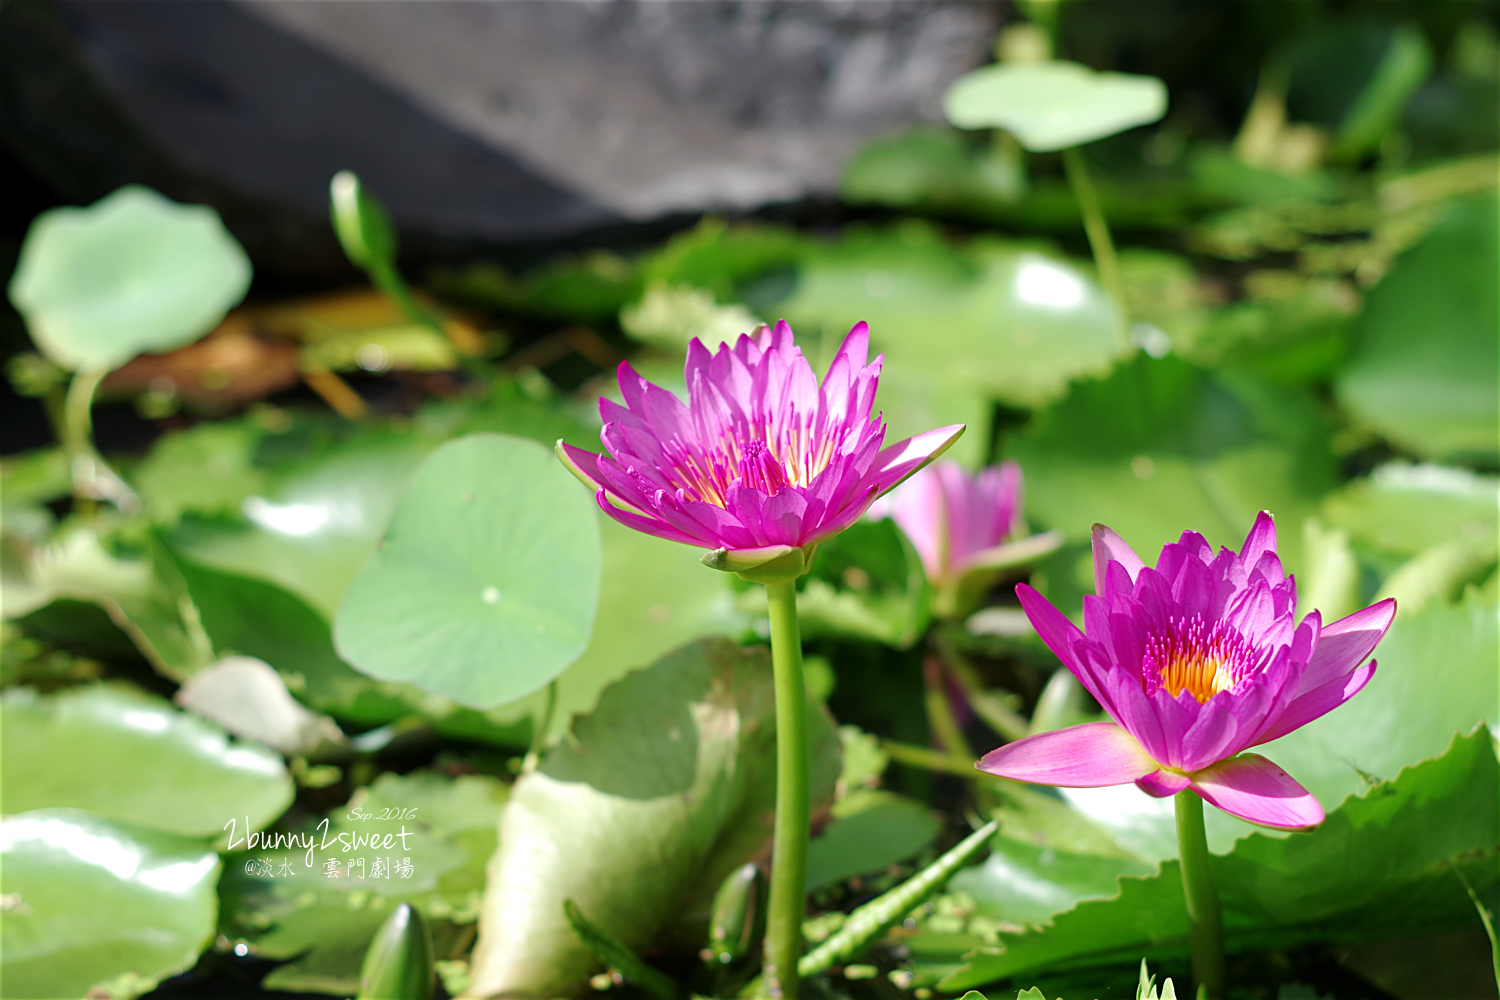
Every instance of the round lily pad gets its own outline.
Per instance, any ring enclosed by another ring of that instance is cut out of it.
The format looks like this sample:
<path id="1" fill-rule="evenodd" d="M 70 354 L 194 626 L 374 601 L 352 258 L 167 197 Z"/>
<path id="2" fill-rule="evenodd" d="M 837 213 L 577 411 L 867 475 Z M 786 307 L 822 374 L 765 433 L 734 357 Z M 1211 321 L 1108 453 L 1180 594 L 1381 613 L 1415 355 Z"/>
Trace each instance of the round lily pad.
<path id="1" fill-rule="evenodd" d="M 1161 119 L 1167 109 L 1167 89 L 1161 80 L 1150 76 L 1096 72 L 1081 64 L 1063 61 L 985 66 L 958 79 L 944 96 L 944 110 L 950 122 L 963 129 L 1002 128 L 1012 133 L 1025 148 L 1033 152 L 1054 151 L 1090 142 Z"/>
<path id="2" fill-rule="evenodd" d="M 470 707 L 487 708 L 513 701 L 548 684 L 585 650 L 591 634 L 600 588 L 600 540 L 594 503 L 547 449 L 530 440 L 479 433 L 448 443 L 427 457 L 397 506 L 384 539 L 349 590 L 334 620 L 335 641 L 341 655 L 362 672 L 382 680 L 402 680 Z"/>
<path id="3" fill-rule="evenodd" d="M 24 242 L 9 293 L 38 347 L 60 366 L 71 369 L 114 369 L 141 352 L 163 352 L 185 345 L 211 330 L 249 289 L 251 261 L 211 208 L 176 204 L 147 188 L 127 185 L 88 208 L 63 207 L 46 212 L 34 222 Z"/>

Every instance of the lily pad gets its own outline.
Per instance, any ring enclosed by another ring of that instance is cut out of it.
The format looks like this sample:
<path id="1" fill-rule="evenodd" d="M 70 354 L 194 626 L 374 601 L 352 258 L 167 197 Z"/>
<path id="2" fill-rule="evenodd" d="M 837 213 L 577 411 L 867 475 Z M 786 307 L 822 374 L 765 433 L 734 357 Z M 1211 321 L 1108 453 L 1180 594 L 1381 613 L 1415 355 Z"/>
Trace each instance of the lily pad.
<path id="1" fill-rule="evenodd" d="M 248 290 L 251 274 L 250 260 L 210 207 L 179 205 L 144 187 L 126 186 L 87 208 L 61 207 L 41 214 L 28 232 L 10 288 L 10 298 L 24 317 L 35 342 L 51 359 L 66 369 L 112 369 L 143 352 L 163 352 L 182 346 L 207 333 Z"/>
<path id="2" fill-rule="evenodd" d="M 188 837 L 215 838 L 235 825 L 239 831 L 261 829 L 281 814 L 291 802 L 294 789 L 280 756 L 260 746 L 231 742 L 221 729 L 154 696 L 124 685 L 96 684 L 41 697 L 26 689 L 8 691 L 3 701 L 3 777 L 7 812 L 66 807 L 86 809 L 100 817 Z"/>
<path id="3" fill-rule="evenodd" d="M 1200 531 L 1213 544 L 1239 547 L 1259 510 L 1270 510 L 1278 519 L 1281 556 L 1291 569 L 1301 568 L 1302 524 L 1333 480 L 1334 464 L 1316 401 L 1308 393 L 1271 386 L 1257 380 L 1208 374 L 1172 356 L 1159 359 L 1140 356 L 1105 380 L 1080 383 L 1009 449 L 1025 470 L 1028 512 L 1033 522 L 1064 531 L 1072 540 L 1087 541 L 1090 524 L 1101 521 L 1113 528 L 1149 562 L 1185 529 Z M 1091 583 L 1092 569 L 1082 575 Z"/>
<path id="4" fill-rule="evenodd" d="M 1500 478 L 1453 467 L 1393 463 L 1377 468 L 1369 478 L 1357 480 L 1323 500 L 1323 514 L 1329 525 L 1349 531 L 1350 537 L 1370 547 L 1411 557 L 1432 547 L 1451 542 L 1462 542 L 1475 547 L 1494 548 L 1500 535 Z"/>
<path id="5" fill-rule="evenodd" d="M 360 671 L 382 679 L 404 681 L 480 709 L 509 702 L 547 685 L 586 649 L 599 594 L 600 556 L 596 512 L 590 499 L 547 450 L 531 441 L 497 435 L 473 435 L 445 444 L 424 462 L 394 513 L 384 541 L 349 590 L 333 624 L 339 652 Z"/>
<path id="6" fill-rule="evenodd" d="M 1062 396 L 1072 378 L 1107 374 L 1120 354 L 1115 310 L 1096 283 L 1073 263 L 1022 245 L 983 239 L 962 250 L 948 245 L 930 226 L 910 220 L 887 232 L 852 229 L 840 243 L 811 256 L 802 267 L 794 294 L 774 308 L 804 334 L 822 331 L 821 350 L 828 355 L 853 323 L 869 319 L 872 350 L 887 356 L 876 404 L 889 423 L 888 439 L 895 440 L 946 423 L 966 423 L 970 430 L 955 444 L 956 457 L 976 464 L 983 456 L 993 397 L 1016 406 L 1037 407 Z"/>
<path id="7" fill-rule="evenodd" d="M 1455 202 L 1419 243 L 1402 253 L 1386 276 L 1371 290 L 1355 327 L 1351 356 L 1334 383 L 1338 398 L 1360 421 L 1407 449 L 1427 457 L 1494 456 L 1500 449 L 1500 384 L 1493 375 L 1500 364 L 1500 306 L 1494 294 L 1494 277 L 1500 264 L 1494 199 Z"/>
<path id="8" fill-rule="evenodd" d="M 10 815 L 0 821 L 0 890 L 6 899 L 5 918 L 0 925 L 0 989 L 10 998 L 82 997 L 98 986 L 108 995 L 135 995 L 148 991 L 160 980 L 189 968 L 214 935 L 220 862 L 217 853 L 192 840 L 122 824 L 76 809 L 45 809 Z"/>
<path id="9" fill-rule="evenodd" d="M 810 845 L 808 859 L 808 889 L 814 890 L 835 884 L 849 877 L 878 871 L 908 859 L 928 847 L 942 830 L 941 820 L 923 802 L 895 793 L 871 789 L 857 789 L 833 805 L 833 820 Z"/>
<path id="10" fill-rule="evenodd" d="M 241 850 L 228 856 L 230 867 L 224 889 L 225 927 L 245 936 L 260 957 L 287 961 L 266 977 L 266 988 L 350 995 L 357 987 L 361 964 L 373 935 L 395 905 L 404 900 L 417 907 L 431 923 L 440 953 L 461 947 L 462 928 L 477 919 L 486 863 L 495 850 L 498 817 L 508 791 L 502 782 L 482 774 L 448 778 L 434 772 L 420 771 L 405 775 L 386 773 L 326 817 L 327 826 L 315 825 L 304 831 L 314 844 L 311 863 L 305 847 Z M 369 844 L 368 837 L 398 836 L 390 847 Z"/>
<path id="11" fill-rule="evenodd" d="M 950 122 L 961 128 L 1002 128 L 1012 133 L 1025 148 L 1033 152 L 1054 151 L 1091 142 L 1162 118 L 1167 109 L 1167 88 L 1155 77 L 1117 73 L 1100 73 L 1078 63 L 1055 60 L 1045 62 L 997 64 L 975 70 L 956 80 L 944 97 L 944 110 Z"/>
<path id="12" fill-rule="evenodd" d="M 688 646 L 608 687 L 594 712 L 573 722 L 571 740 L 550 752 L 537 770 L 518 778 L 501 823 L 501 847 L 491 864 L 480 933 L 473 959 L 473 992 L 557 996 L 581 986 L 597 962 L 563 917 L 562 902 L 570 898 L 597 923 L 639 951 L 687 925 L 682 945 L 691 951 L 701 946 L 713 894 L 729 872 L 764 848 L 770 834 L 775 780 L 774 698 L 769 657 L 764 649 L 741 650 L 724 640 L 709 640 Z M 830 799 L 839 770 L 838 739 L 825 714 L 813 708 L 809 715 L 814 805 Z"/>
<path id="13" fill-rule="evenodd" d="M 1481 892 L 1500 882 L 1495 859 L 1500 853 L 1500 774 L 1490 733 L 1483 730 L 1454 740 L 1445 754 L 1407 769 L 1346 802 L 1314 830 L 1284 838 L 1258 835 L 1239 842 L 1228 856 L 1212 858 L 1214 879 L 1219 888 L 1228 950 L 1280 947 L 1320 941 L 1344 943 L 1468 925 L 1476 918 L 1456 868 Z M 1000 946 L 971 954 L 966 967 L 942 980 L 941 988 L 953 991 L 1040 969 L 1133 960 L 1143 954 L 1185 953 L 1188 928 L 1179 864 L 1168 860 L 1155 875 L 1122 878 L 1118 896 L 1080 903 L 1043 928 L 1000 932 Z"/>

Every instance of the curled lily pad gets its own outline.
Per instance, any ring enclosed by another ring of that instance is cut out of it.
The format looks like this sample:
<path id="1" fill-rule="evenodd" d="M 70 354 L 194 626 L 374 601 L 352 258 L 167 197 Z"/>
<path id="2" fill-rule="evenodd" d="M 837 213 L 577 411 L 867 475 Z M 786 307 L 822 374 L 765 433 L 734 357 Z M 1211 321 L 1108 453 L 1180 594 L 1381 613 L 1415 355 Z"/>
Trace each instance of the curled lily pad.
<path id="1" fill-rule="evenodd" d="M 176 204 L 147 188 L 127 185 L 88 208 L 61 207 L 42 214 L 29 230 L 9 292 L 38 346 L 55 362 L 68 369 L 117 367 L 141 352 L 165 352 L 185 345 L 207 332 L 246 294 L 252 271 L 248 257 L 211 208 Z"/>
<path id="2" fill-rule="evenodd" d="M 1167 109 L 1167 89 L 1160 79 L 1140 75 L 1096 72 L 1080 64 L 1061 60 L 1032 63 L 997 64 L 980 68 L 958 79 L 944 97 L 944 110 L 950 122 L 961 128 L 1002 128 L 1012 133 L 1026 149 L 1035 152 L 1054 151 L 1090 142 L 1161 119 Z"/>

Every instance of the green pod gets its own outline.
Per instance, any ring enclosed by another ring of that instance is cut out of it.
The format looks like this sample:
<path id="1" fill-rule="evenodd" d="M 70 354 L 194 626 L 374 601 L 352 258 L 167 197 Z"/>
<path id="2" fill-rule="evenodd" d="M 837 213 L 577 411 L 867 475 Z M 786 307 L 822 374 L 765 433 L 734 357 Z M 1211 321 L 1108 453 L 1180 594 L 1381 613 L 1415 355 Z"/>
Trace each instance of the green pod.
<path id="1" fill-rule="evenodd" d="M 433 947 L 429 930 L 419 911 L 407 903 L 401 903 L 383 923 L 368 949 L 362 966 L 357 1000 L 430 1000 L 434 985 Z"/>
<path id="2" fill-rule="evenodd" d="M 393 266 L 397 247 L 394 229 L 384 209 L 376 199 L 365 191 L 358 176 L 353 171 L 343 170 L 334 176 L 329 187 L 332 224 L 341 245 L 351 262 L 364 270 Z"/>
<path id="3" fill-rule="evenodd" d="M 754 863 L 746 863 L 730 874 L 723 882 L 715 895 L 710 922 L 709 949 L 711 963 L 729 965 L 758 952 L 759 943 L 765 933 L 766 915 L 765 907 L 766 881 L 764 875 Z"/>

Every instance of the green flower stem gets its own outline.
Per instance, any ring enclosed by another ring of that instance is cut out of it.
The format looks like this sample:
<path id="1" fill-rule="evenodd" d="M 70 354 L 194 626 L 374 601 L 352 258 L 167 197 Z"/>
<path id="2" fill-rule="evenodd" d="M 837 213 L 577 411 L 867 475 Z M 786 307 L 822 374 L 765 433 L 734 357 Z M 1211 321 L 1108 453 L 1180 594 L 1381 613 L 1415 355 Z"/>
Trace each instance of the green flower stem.
<path id="1" fill-rule="evenodd" d="M 1182 878 L 1190 924 L 1190 941 L 1193 975 L 1199 990 L 1205 990 L 1210 1000 L 1223 997 L 1224 963 L 1221 916 L 1217 891 L 1212 878 L 1203 814 L 1203 800 L 1189 788 L 1174 795 Z"/>
<path id="2" fill-rule="evenodd" d="M 1109 228 L 1103 212 L 1095 186 L 1078 147 L 1064 149 L 1062 155 L 1068 180 L 1078 202 L 1087 236 L 1095 259 L 1101 283 L 1106 293 L 1123 315 L 1125 304 L 1117 259 Z M 1123 323 L 1119 333 L 1124 340 Z"/>
<path id="3" fill-rule="evenodd" d="M 807 859 L 810 825 L 809 752 L 806 722 L 807 702 L 794 580 L 767 583 L 777 722 L 777 784 L 772 865 L 767 916 L 765 981 L 771 997 L 796 998 L 799 992 L 798 963 L 801 957 L 807 876 Z"/>
<path id="4" fill-rule="evenodd" d="M 974 755 L 964 736 L 950 704 L 942 662 L 936 656 L 928 656 L 923 663 L 924 689 L 924 700 L 930 731 L 940 747 L 949 755 L 971 759 Z"/>

